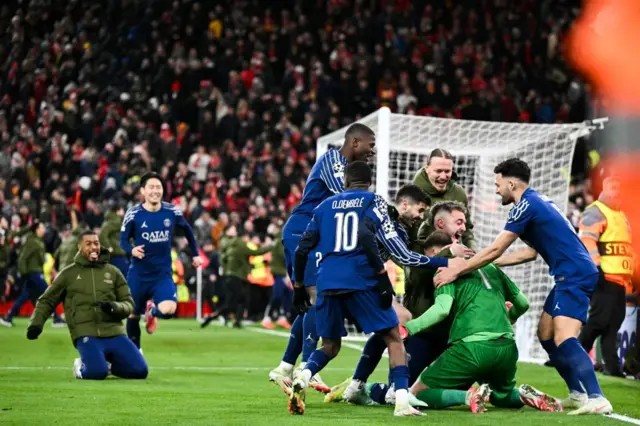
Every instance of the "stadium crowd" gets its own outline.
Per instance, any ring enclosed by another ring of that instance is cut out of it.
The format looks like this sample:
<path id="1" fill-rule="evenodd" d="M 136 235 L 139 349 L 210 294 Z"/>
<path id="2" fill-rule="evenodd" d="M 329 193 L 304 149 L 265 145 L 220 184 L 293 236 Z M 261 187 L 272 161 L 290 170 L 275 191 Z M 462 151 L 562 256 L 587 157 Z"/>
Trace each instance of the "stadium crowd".
<path id="1" fill-rule="evenodd" d="M 586 115 L 585 91 L 574 81 L 562 59 L 561 41 L 575 13 L 573 1 L 527 1 L 483 0 L 468 8 L 450 1 L 366 0 L 269 1 L 245 0 L 203 2 L 194 0 L 141 2 L 133 0 L 86 1 L 33 0 L 4 2 L 0 9 L 0 147 L 0 197 L 1 233 L 5 236 L 0 257 L 0 276 L 15 277 L 18 240 L 5 237 L 38 220 L 46 225 L 44 239 L 47 253 L 54 253 L 74 221 L 95 229 L 100 228 L 108 210 L 116 206 L 129 207 L 139 201 L 138 182 L 145 171 L 156 170 L 163 179 L 165 200 L 179 206 L 191 224 L 210 265 L 204 279 L 216 281 L 220 239 L 231 223 L 258 245 L 269 245 L 292 208 L 299 202 L 307 175 L 316 158 L 315 139 L 383 106 L 401 113 L 483 120 L 545 123 L 579 121 Z M 1 298 L 11 301 L 20 291 L 9 278 Z M 193 285 L 195 272 L 185 260 L 180 279 Z M 588 195 L 572 200 L 577 210 L 584 208 Z M 186 241 L 177 241 L 178 258 L 188 251 Z M 261 316 L 261 306 L 254 306 L 252 316 Z"/>

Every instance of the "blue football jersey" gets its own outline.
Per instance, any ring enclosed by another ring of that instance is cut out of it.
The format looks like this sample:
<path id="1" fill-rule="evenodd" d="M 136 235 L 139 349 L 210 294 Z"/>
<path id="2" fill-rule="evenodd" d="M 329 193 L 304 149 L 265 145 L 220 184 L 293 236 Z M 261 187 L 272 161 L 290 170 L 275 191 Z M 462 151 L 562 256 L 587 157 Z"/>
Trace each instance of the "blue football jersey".
<path id="1" fill-rule="evenodd" d="M 524 193 L 520 201 L 511 209 L 504 229 L 519 235 L 522 240 L 537 251 L 550 267 L 550 274 L 554 276 L 556 282 L 563 281 L 573 282 L 597 273 L 597 269 L 570 222 L 556 204 L 545 196 L 540 195 L 529 187 Z"/>
<path id="2" fill-rule="evenodd" d="M 329 197 L 316 208 L 306 231 L 319 236 L 315 250 L 322 255 L 316 284 L 318 293 L 330 290 L 363 290 L 375 286 L 377 282 L 376 277 L 377 272 L 368 260 L 358 239 L 358 232 L 360 224 L 366 217 L 370 218 L 377 226 L 386 229 L 389 233 L 394 231 L 394 227 L 387 214 L 386 202 L 379 196 L 366 190 L 349 190 L 340 194 Z"/>
<path id="3" fill-rule="evenodd" d="M 134 246 L 144 245 L 144 259 L 133 257 L 130 268 L 139 278 L 150 278 L 172 274 L 172 266 L 171 251 L 175 225 L 182 228 L 188 240 L 193 256 L 198 256 L 198 247 L 192 230 L 179 208 L 169 203 L 163 202 L 160 210 L 153 212 L 147 210 L 140 204 L 129 209 L 125 214 L 121 230 L 120 243 L 121 247 L 130 255 Z"/>
<path id="4" fill-rule="evenodd" d="M 390 259 L 400 266 L 409 267 L 428 267 L 433 268 L 446 267 L 448 263 L 447 259 L 438 257 L 431 257 L 425 256 L 413 251 L 408 248 L 409 237 L 407 231 L 399 222 L 390 219 L 393 225 L 393 231 L 390 232 L 382 227 L 379 228 L 376 235 L 379 247 L 381 258 L 385 261 Z"/>
<path id="5" fill-rule="evenodd" d="M 293 234 L 302 235 L 313 215 L 313 211 L 316 207 L 330 196 L 343 192 L 344 188 L 344 171 L 347 165 L 347 159 L 336 149 L 331 148 L 318 159 L 309 174 L 301 201 L 294 209 L 283 230 L 283 234 Z"/>

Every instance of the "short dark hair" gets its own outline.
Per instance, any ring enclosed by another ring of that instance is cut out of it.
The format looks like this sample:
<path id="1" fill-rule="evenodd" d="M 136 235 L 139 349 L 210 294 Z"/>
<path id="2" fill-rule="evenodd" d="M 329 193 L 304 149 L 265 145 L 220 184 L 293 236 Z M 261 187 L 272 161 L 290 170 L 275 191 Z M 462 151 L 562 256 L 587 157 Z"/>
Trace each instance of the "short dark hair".
<path id="1" fill-rule="evenodd" d="M 444 247 L 453 243 L 451 236 L 447 233 L 443 231 L 434 231 L 422 242 L 421 246 L 425 251 L 430 249 L 434 247 Z"/>
<path id="2" fill-rule="evenodd" d="M 30 231 L 35 233 L 38 228 L 38 227 L 43 223 L 36 220 L 29 226 L 29 229 Z"/>
<path id="3" fill-rule="evenodd" d="M 494 169 L 494 174 L 502 174 L 503 177 L 507 177 L 516 178 L 527 184 L 529 183 L 531 175 L 531 170 L 527 163 L 517 158 L 512 158 L 499 163 Z"/>
<path id="4" fill-rule="evenodd" d="M 375 136 L 374 131 L 369 127 L 363 124 L 359 123 L 355 123 L 349 126 L 345 134 L 345 141 L 349 141 L 353 138 L 357 138 L 361 137 L 365 135 L 371 136 Z"/>
<path id="5" fill-rule="evenodd" d="M 97 236 L 98 234 L 94 231 L 90 229 L 85 229 L 79 236 L 79 240 L 77 241 L 81 242 L 85 236 Z"/>
<path id="6" fill-rule="evenodd" d="M 467 208 L 461 202 L 455 201 L 443 201 L 437 203 L 431 207 L 430 214 L 430 220 L 432 224 L 435 222 L 435 218 L 439 213 L 444 211 L 450 214 L 455 211 L 459 211 L 466 215 L 467 215 Z"/>
<path id="7" fill-rule="evenodd" d="M 432 158 L 441 158 L 448 159 L 453 161 L 453 157 L 451 153 L 448 151 L 441 148 L 437 148 L 433 150 L 432 150 L 427 160 L 427 164 L 428 166 L 431 162 Z"/>
<path id="8" fill-rule="evenodd" d="M 161 178 L 159 174 L 155 172 L 150 172 L 146 173 L 141 177 L 140 184 L 141 187 L 144 188 L 149 180 L 151 179 L 155 179 L 159 180 L 162 186 L 164 187 L 164 185 Z"/>
<path id="9" fill-rule="evenodd" d="M 417 185 L 413 184 L 406 184 L 401 187 L 398 191 L 396 195 L 396 203 L 400 203 L 403 199 L 407 199 L 414 203 L 423 203 L 427 205 L 427 206 L 431 206 L 432 202 L 431 198 Z"/>
<path id="10" fill-rule="evenodd" d="M 345 183 L 349 182 L 350 184 L 355 182 L 362 183 L 372 183 L 372 171 L 370 167 L 366 162 L 362 161 L 353 161 L 348 164 L 345 170 Z"/>

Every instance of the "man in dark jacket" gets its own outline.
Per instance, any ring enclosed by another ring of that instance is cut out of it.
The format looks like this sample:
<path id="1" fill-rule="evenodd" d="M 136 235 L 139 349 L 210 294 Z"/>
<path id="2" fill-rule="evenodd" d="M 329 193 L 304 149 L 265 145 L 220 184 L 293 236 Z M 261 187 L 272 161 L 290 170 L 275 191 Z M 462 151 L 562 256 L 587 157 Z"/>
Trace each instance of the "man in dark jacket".
<path id="1" fill-rule="evenodd" d="M 44 278 L 44 268 L 46 250 L 43 240 L 46 229 L 43 223 L 36 222 L 31 225 L 25 241 L 19 252 L 18 259 L 18 274 L 23 286 L 21 293 L 14 303 L 10 311 L 4 318 L 0 319 L 0 324 L 9 327 L 13 326 L 12 320 L 19 312 L 22 306 L 27 300 L 31 300 L 34 305 L 37 299 L 44 293 L 48 286 Z M 54 318 L 54 325 L 59 326 L 64 326 L 64 321 L 56 315 Z"/>
<path id="2" fill-rule="evenodd" d="M 273 250 L 273 246 L 269 246 L 253 250 L 247 246 L 248 238 L 239 236 L 235 225 L 231 225 L 228 229 L 226 234 L 229 239 L 225 245 L 225 251 L 228 256 L 225 274 L 228 276 L 226 281 L 228 300 L 227 304 L 229 311 L 235 312 L 235 316 L 234 327 L 241 328 L 241 322 L 246 305 L 249 288 L 249 283 L 247 277 L 252 268 L 249 257 L 264 254 Z"/>
<path id="3" fill-rule="evenodd" d="M 122 224 L 122 219 L 124 216 L 124 208 L 116 204 L 114 204 L 106 215 L 99 235 L 101 245 L 111 251 L 111 264 L 117 267 L 125 277 L 127 275 L 129 267 L 129 261 L 124 250 L 120 246 L 120 235 Z"/>
<path id="4" fill-rule="evenodd" d="M 441 149 L 436 149 L 431 152 L 424 168 L 420 169 L 412 181 L 428 194 L 434 204 L 444 201 L 456 201 L 462 203 L 468 210 L 468 199 L 465 190 L 452 179 L 454 165 L 452 156 L 448 151 Z M 412 229 L 413 236 L 412 241 L 426 239 L 435 229 L 435 225 L 427 218 L 419 227 L 416 235 L 416 229 Z M 472 229 L 473 227 L 468 213 L 467 212 L 466 223 L 466 230 L 462 236 L 462 244 L 472 249 L 475 249 L 475 241 Z"/>
<path id="5" fill-rule="evenodd" d="M 98 236 L 95 232 L 89 230 L 82 232 L 78 245 L 78 252 L 73 263 L 58 274 L 53 283 L 39 299 L 27 330 L 27 339 L 36 340 L 41 333 L 45 322 L 58 303 L 63 302 L 71 338 L 80 355 L 74 362 L 74 376 L 79 379 L 101 380 L 106 378 L 109 373 L 122 378 L 143 379 L 148 376 L 148 366 L 137 348 L 126 335 L 122 320 L 133 312 L 134 303 L 125 278 L 115 266 L 109 264 L 109 251 L 101 248 Z"/>

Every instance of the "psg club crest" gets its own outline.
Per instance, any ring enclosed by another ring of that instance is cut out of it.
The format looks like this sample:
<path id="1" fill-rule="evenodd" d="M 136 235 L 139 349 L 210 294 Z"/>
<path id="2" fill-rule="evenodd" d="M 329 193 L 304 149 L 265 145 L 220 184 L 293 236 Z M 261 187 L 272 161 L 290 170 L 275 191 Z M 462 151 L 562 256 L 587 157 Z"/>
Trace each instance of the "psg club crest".
<path id="1" fill-rule="evenodd" d="M 104 275 L 104 278 L 108 280 L 109 279 L 111 279 L 111 274 L 108 272 L 107 271 Z"/>
<path id="2" fill-rule="evenodd" d="M 166 227 L 170 227 L 171 225 L 171 223 L 170 218 L 169 220 L 168 218 L 164 220 L 164 226 Z"/>

